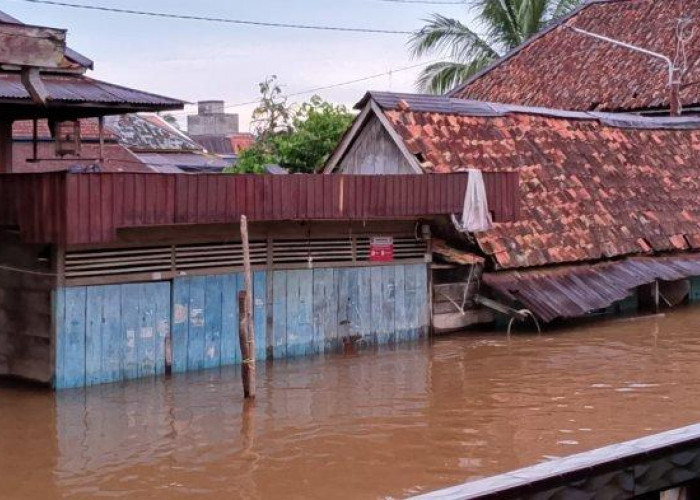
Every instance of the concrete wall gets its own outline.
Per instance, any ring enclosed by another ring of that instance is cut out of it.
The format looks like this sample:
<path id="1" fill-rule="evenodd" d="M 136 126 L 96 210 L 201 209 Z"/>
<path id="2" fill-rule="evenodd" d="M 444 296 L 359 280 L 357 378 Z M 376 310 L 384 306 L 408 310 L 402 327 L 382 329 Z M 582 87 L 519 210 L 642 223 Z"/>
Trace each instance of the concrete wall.
<path id="1" fill-rule="evenodd" d="M 239 133 L 239 116 L 236 114 L 229 114 L 225 113 L 224 101 L 200 101 L 198 104 L 198 114 L 188 116 L 188 134 L 193 136 L 204 135 L 231 135 Z"/>

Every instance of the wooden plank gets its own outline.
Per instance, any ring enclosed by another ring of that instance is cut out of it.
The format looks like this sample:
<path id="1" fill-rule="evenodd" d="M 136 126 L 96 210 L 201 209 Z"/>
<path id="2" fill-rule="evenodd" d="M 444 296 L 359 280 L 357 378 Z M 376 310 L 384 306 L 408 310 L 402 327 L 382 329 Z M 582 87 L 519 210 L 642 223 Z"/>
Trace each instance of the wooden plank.
<path id="1" fill-rule="evenodd" d="M 372 334 L 371 312 L 372 304 L 372 296 L 371 292 L 372 282 L 372 278 L 371 267 L 364 267 L 355 270 L 357 278 L 357 293 L 353 300 L 352 311 L 353 309 L 353 322 L 356 334 L 369 341 L 374 341 Z"/>
<path id="2" fill-rule="evenodd" d="M 103 307 L 104 299 L 104 287 L 98 286 L 94 287 L 87 287 L 86 292 L 86 301 L 85 356 L 85 385 L 92 385 L 103 383 L 102 376 L 103 369 L 102 362 L 102 353 L 103 349 L 102 342 Z"/>
<path id="3" fill-rule="evenodd" d="M 240 363 L 241 359 L 238 337 L 239 333 L 238 328 L 238 304 L 237 297 L 238 289 L 237 274 L 232 273 L 221 276 L 222 297 L 221 320 L 221 365 L 224 366 Z"/>
<path id="4" fill-rule="evenodd" d="M 392 343 L 396 341 L 395 334 L 395 299 L 396 295 L 395 290 L 396 286 L 395 279 L 396 276 L 394 266 L 385 266 L 381 268 L 382 272 L 382 312 L 381 319 L 382 325 L 381 329 L 383 336 L 377 340 L 382 344 Z"/>
<path id="5" fill-rule="evenodd" d="M 85 287 L 65 288 L 65 319 L 62 330 L 58 332 L 62 339 L 61 357 L 57 362 L 57 388 L 66 388 L 81 387 L 85 385 L 85 345 L 86 323 L 86 307 L 87 291 Z"/>
<path id="6" fill-rule="evenodd" d="M 123 379 L 123 354 L 124 340 L 122 325 L 122 285 L 104 286 L 102 314 L 103 321 L 102 332 L 102 376 L 101 381 L 105 383 L 118 381 Z"/>
<path id="7" fill-rule="evenodd" d="M 170 335 L 171 297 L 171 286 L 170 282 L 158 282 L 148 285 L 154 289 L 155 301 L 154 300 L 155 309 L 155 372 L 157 376 L 166 372 L 166 344 L 167 340 Z"/>
<path id="8" fill-rule="evenodd" d="M 64 380 L 63 371 L 63 361 L 65 358 L 66 333 L 65 335 L 66 290 L 65 286 L 55 289 L 52 293 L 52 305 L 54 313 L 53 318 L 53 331 L 55 332 L 54 361 L 54 381 L 53 385 L 55 389 L 60 389 Z"/>
<path id="9" fill-rule="evenodd" d="M 412 266 L 415 268 L 416 278 L 416 310 L 418 329 L 417 335 L 422 338 L 427 336 L 429 327 L 429 293 L 428 288 L 429 284 L 428 275 L 428 269 L 426 264 L 417 264 Z"/>
<path id="10" fill-rule="evenodd" d="M 172 369 L 173 373 L 181 373 L 187 371 L 188 344 L 189 330 L 189 300 L 190 278 L 178 278 L 173 280 L 172 305 Z"/>
<path id="11" fill-rule="evenodd" d="M 404 286 L 404 297 L 406 313 L 407 331 L 404 337 L 408 340 L 416 339 L 419 334 L 420 326 L 420 318 L 417 287 L 418 287 L 418 275 L 420 266 L 416 265 L 406 265 L 404 272 L 405 281 Z"/>
<path id="12" fill-rule="evenodd" d="M 272 323 L 273 333 L 273 355 L 274 359 L 281 359 L 287 357 L 287 333 L 286 329 L 287 321 L 287 315 L 286 311 L 287 301 L 287 271 L 273 271 L 272 313 L 273 319 Z"/>
<path id="13" fill-rule="evenodd" d="M 338 306 L 337 304 L 337 335 L 338 341 L 341 345 L 351 337 L 352 333 L 353 311 L 350 294 L 350 274 L 355 270 L 348 268 L 338 268 L 335 273 Z"/>
<path id="14" fill-rule="evenodd" d="M 204 366 L 205 332 L 205 323 L 206 319 L 205 310 L 205 289 L 206 277 L 194 277 L 190 279 L 189 324 L 187 371 L 193 371 L 202 370 Z"/>
<path id="15" fill-rule="evenodd" d="M 288 271 L 287 280 L 287 350 L 288 356 L 301 356 L 313 352 L 312 342 L 313 338 L 313 273 L 309 270 Z"/>
<path id="16" fill-rule="evenodd" d="M 122 287 L 122 320 L 124 335 L 123 339 L 124 345 L 124 379 L 134 379 L 139 377 L 139 364 L 138 339 L 141 326 L 139 306 L 140 300 L 140 284 L 129 284 Z"/>
<path id="17" fill-rule="evenodd" d="M 406 307 L 406 292 L 405 294 L 406 285 L 405 280 L 406 266 L 401 265 L 393 267 L 395 275 L 394 282 L 395 282 L 394 321 L 394 337 L 397 342 L 402 342 L 408 340 L 409 336 L 408 334 L 409 330 L 408 318 L 409 312 Z"/>
<path id="18" fill-rule="evenodd" d="M 330 352 L 338 347 L 337 316 L 337 298 L 335 290 L 334 269 L 316 269 L 313 273 L 313 339 L 314 353 L 325 352 Z"/>
<path id="19" fill-rule="evenodd" d="M 157 333 L 155 314 L 156 288 L 151 284 L 144 283 L 139 285 L 138 295 L 139 299 L 138 310 L 139 308 L 139 328 L 137 334 L 138 358 L 138 375 L 140 378 L 154 376 L 156 371 L 155 348 Z"/>
<path id="20" fill-rule="evenodd" d="M 221 276 L 209 276 L 205 278 L 205 325 L 204 334 L 205 338 L 204 345 L 204 368 L 208 369 L 221 366 L 221 341 L 222 319 L 222 298 L 223 282 Z"/>
<path id="21" fill-rule="evenodd" d="M 266 345 L 267 335 L 266 331 L 267 323 L 267 273 L 264 271 L 253 272 L 253 319 L 255 339 L 255 352 L 256 360 L 264 361 L 267 356 L 267 343 Z"/>
<path id="22" fill-rule="evenodd" d="M 383 338 L 386 334 L 384 330 L 383 311 L 383 307 L 382 303 L 384 295 L 383 278 L 382 267 L 370 267 L 371 285 L 370 295 L 371 297 L 371 307 L 370 311 L 371 325 L 371 336 L 374 341 L 378 341 Z"/>

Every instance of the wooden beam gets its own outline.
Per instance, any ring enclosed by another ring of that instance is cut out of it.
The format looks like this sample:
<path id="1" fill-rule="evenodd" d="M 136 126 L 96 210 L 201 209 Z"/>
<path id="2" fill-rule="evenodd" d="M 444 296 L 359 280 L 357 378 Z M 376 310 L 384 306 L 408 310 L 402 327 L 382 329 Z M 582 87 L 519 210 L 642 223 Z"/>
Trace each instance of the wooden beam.
<path id="1" fill-rule="evenodd" d="M 242 214 L 240 224 L 244 258 L 244 276 L 245 290 L 239 293 L 239 338 L 242 356 L 242 377 L 244 393 L 244 397 L 247 399 L 255 398 L 255 342 L 254 327 L 252 315 L 253 307 L 253 295 L 251 261 L 250 252 L 250 245 L 248 235 L 248 230 L 247 217 Z"/>
<path id="2" fill-rule="evenodd" d="M 0 121 L 0 173 L 11 173 L 13 170 L 13 151 L 12 128 L 12 121 L 8 120 L 9 121 Z"/>
<path id="3" fill-rule="evenodd" d="M 39 68 L 26 67 L 21 70 L 21 80 L 24 87 L 30 95 L 31 99 L 35 104 L 46 105 L 47 101 L 50 96 L 41 78 Z"/>

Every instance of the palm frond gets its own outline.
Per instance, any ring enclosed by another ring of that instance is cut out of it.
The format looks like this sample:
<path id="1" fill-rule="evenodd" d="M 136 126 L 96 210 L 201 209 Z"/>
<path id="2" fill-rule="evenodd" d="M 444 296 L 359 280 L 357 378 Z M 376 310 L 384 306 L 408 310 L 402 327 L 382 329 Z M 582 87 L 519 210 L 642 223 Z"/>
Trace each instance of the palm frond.
<path id="1" fill-rule="evenodd" d="M 489 58 L 479 58 L 472 60 L 469 64 L 450 62 L 444 62 L 434 63 L 426 67 L 421 73 L 418 79 L 417 84 L 419 91 L 436 94 L 443 94 L 451 90 L 474 74 L 482 69 L 493 60 Z"/>
<path id="2" fill-rule="evenodd" d="M 564 16 L 564 15 L 568 14 L 582 3 L 582 0 L 554 0 L 551 2 L 553 5 L 551 9 L 550 19 L 554 20 Z"/>
<path id="3" fill-rule="evenodd" d="M 418 57 L 430 54 L 440 54 L 447 55 L 456 60 L 463 63 L 469 63 L 471 59 L 485 57 L 498 57 L 498 53 L 484 40 L 467 26 L 459 21 L 435 13 L 431 18 L 426 20 L 427 24 L 418 32 L 413 35 L 409 41 L 409 45 L 413 56 Z"/>
<path id="4" fill-rule="evenodd" d="M 546 25 L 549 20 L 548 15 L 548 11 L 552 3 L 552 0 L 525 0 L 521 2 L 518 14 L 523 42 L 540 31 Z"/>
<path id="5" fill-rule="evenodd" d="M 485 32 L 486 39 L 491 43 L 507 50 L 520 44 L 523 40 L 519 23 L 518 17 L 516 13 L 522 0 L 471 0 L 470 4 Z"/>

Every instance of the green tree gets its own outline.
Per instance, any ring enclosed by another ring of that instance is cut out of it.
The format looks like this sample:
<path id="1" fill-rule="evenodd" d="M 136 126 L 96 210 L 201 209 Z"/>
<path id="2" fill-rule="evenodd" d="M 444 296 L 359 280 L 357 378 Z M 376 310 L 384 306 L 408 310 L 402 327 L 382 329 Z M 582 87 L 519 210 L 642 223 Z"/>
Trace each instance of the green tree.
<path id="1" fill-rule="evenodd" d="M 280 135 L 275 141 L 279 164 L 291 172 L 310 173 L 315 171 L 323 165 L 336 146 L 341 137 L 353 121 L 354 115 L 344 106 L 339 106 L 325 101 L 315 95 L 310 101 L 305 103 L 293 114 L 291 133 Z"/>
<path id="2" fill-rule="evenodd" d="M 410 45 L 413 56 L 438 55 L 446 56 L 449 60 L 432 64 L 424 69 L 418 79 L 418 85 L 421 90 L 434 93 L 445 93 L 489 64 L 542 30 L 546 25 L 568 13 L 583 0 L 468 0 L 466 3 L 474 13 L 479 29 L 473 29 L 460 21 L 437 14 L 432 15 L 421 30 L 411 37 Z"/>
<path id="3" fill-rule="evenodd" d="M 342 135 L 352 122 L 354 115 L 345 106 L 335 105 L 316 96 L 299 106 L 288 105 L 274 76 L 260 85 L 262 96 L 260 104 L 253 114 L 253 124 L 256 137 L 255 144 L 241 154 L 235 167 L 226 169 L 226 173 L 262 173 L 266 164 L 278 164 L 293 173 L 312 173 L 322 166 L 337 144 Z"/>

